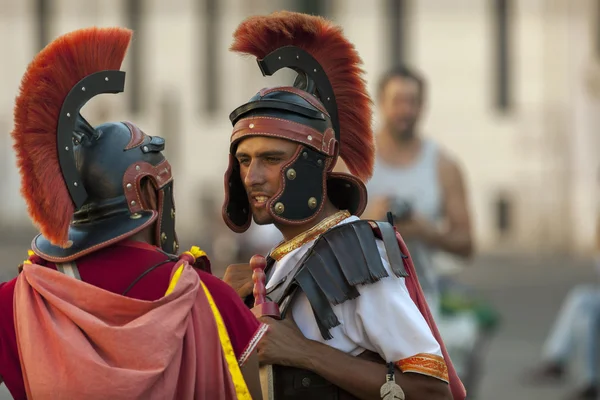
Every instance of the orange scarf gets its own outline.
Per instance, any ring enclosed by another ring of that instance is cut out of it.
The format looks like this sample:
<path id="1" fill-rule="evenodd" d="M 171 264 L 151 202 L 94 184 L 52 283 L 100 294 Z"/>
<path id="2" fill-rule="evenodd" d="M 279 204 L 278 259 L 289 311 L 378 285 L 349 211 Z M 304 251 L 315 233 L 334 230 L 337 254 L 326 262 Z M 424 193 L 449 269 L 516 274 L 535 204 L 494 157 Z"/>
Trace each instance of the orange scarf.
<path id="1" fill-rule="evenodd" d="M 15 292 L 15 325 L 20 358 L 27 395 L 31 399 L 55 398 L 60 399 L 187 399 L 228 400 L 248 398 L 245 383 L 231 378 L 240 378 L 239 367 L 233 372 L 224 350 L 220 316 L 216 308 L 211 308 L 210 295 L 197 274 L 187 262 L 181 260 L 174 268 L 175 276 L 167 296 L 152 302 L 124 297 L 71 278 L 54 270 L 33 264 L 26 264 L 17 281 Z"/>

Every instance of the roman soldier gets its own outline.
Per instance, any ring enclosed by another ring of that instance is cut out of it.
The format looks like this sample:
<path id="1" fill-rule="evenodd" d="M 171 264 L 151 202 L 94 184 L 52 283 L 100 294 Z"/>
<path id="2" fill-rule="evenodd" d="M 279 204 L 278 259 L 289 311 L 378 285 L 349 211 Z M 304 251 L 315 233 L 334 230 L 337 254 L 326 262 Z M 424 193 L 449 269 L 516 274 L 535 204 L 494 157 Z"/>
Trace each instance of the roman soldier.
<path id="1" fill-rule="evenodd" d="M 349 399 L 381 397 L 387 399 L 465 399 L 465 391 L 454 370 L 426 303 L 407 249 L 402 239 L 390 223 L 358 219 L 368 201 L 364 183 L 372 174 L 374 150 L 371 126 L 372 104 L 367 92 L 359 55 L 338 26 L 320 17 L 288 12 L 278 12 L 267 16 L 252 17 L 242 22 L 234 34 L 233 51 L 256 57 L 261 72 L 268 77 L 283 68 L 290 68 L 297 74 L 293 85 L 263 89 L 229 115 L 233 126 L 228 169 L 225 175 L 224 221 L 234 232 L 244 232 L 254 220 L 258 225 L 274 223 L 283 235 L 285 240 L 271 251 L 264 266 L 259 259 L 253 259 L 250 266 L 237 265 L 229 267 L 225 279 L 244 297 L 253 291 L 248 303 L 270 328 L 259 344 L 259 358 L 266 367 L 263 391 L 273 399 Z M 353 175 L 333 172 L 338 156 L 342 158 Z"/>
<path id="2" fill-rule="evenodd" d="M 42 231 L 33 240 L 29 258 L 22 264 L 18 278 L 0 284 L 0 384 L 3 380 L 15 399 L 59 398 L 64 399 L 241 399 L 260 398 L 256 344 L 265 330 L 230 287 L 210 274 L 208 257 L 197 247 L 177 256 L 172 170 L 162 153 L 166 142 L 158 136 L 149 136 L 131 122 L 110 122 L 93 127 L 79 112 L 86 102 L 101 93 L 118 93 L 124 90 L 125 73 L 119 70 L 133 33 L 122 28 L 90 28 L 71 32 L 53 41 L 33 59 L 23 78 L 14 113 L 15 124 L 12 134 L 22 181 L 22 192 L 32 219 Z"/>

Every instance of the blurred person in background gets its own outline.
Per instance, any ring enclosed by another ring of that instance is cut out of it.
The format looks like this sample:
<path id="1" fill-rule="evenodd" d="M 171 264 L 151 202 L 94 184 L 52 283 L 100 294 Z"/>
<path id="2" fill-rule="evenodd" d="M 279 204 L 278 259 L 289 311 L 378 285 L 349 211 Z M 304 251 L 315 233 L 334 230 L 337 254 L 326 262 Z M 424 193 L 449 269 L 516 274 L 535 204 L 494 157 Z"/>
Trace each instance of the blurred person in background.
<path id="1" fill-rule="evenodd" d="M 596 284 L 582 284 L 573 288 L 567 295 L 545 342 L 543 348 L 541 360 L 538 365 L 525 374 L 525 383 L 537 385 L 564 382 L 569 369 L 569 364 L 575 363 L 578 367 L 576 381 L 578 388 L 569 395 L 568 399 L 577 400 L 597 399 L 600 386 L 599 382 L 600 364 L 598 349 L 598 342 L 600 338 L 600 287 Z M 600 200 L 597 206 L 595 251 L 594 264 L 596 271 L 600 275 Z"/>
<path id="2" fill-rule="evenodd" d="M 422 135 L 419 124 L 424 108 L 427 92 L 426 81 L 419 73 L 406 66 L 397 66 L 383 75 L 378 86 L 377 100 L 382 123 L 376 138 L 376 157 L 373 178 L 368 182 L 369 202 L 364 217 L 384 221 L 389 210 L 393 213 L 396 228 L 405 239 L 428 302 L 459 373 L 469 393 L 469 398 L 474 398 L 474 387 L 481 370 L 478 366 L 482 347 L 487 340 L 487 329 L 489 325 L 489 314 L 481 304 L 474 301 L 463 289 L 451 284 L 449 280 L 442 281 L 439 272 L 443 258 L 440 253 L 461 258 L 466 261 L 472 256 L 474 248 L 470 213 L 464 176 L 458 162 L 435 141 Z"/>
<path id="3" fill-rule="evenodd" d="M 164 156 L 165 140 L 158 136 L 149 136 L 130 122 L 109 122 L 93 127 L 78 111 L 97 94 L 123 92 L 126 73 L 119 71 L 133 32 L 120 28 L 86 28 L 58 37 L 36 56 L 25 73 L 15 107 L 13 136 L 24 198 L 31 218 L 42 232 L 34 238 L 28 259 L 20 266 L 18 278 L 0 284 L 0 383 L 4 382 L 15 399 L 77 399 L 81 398 L 140 399 L 186 399 L 225 400 L 261 398 L 256 345 L 266 330 L 228 285 L 210 274 L 210 264 L 205 253 L 195 247 L 177 257 L 178 242 L 175 230 L 175 211 L 171 166 Z"/>
<path id="4" fill-rule="evenodd" d="M 415 263 L 420 281 L 429 303 L 433 310 L 439 309 L 439 292 L 437 272 L 433 264 L 434 253 L 441 250 L 467 259 L 473 255 L 473 244 L 470 215 L 463 173 L 458 163 L 432 139 L 420 135 L 419 122 L 424 108 L 426 93 L 426 82 L 422 76 L 405 66 L 399 66 L 389 71 L 381 79 L 378 87 L 377 100 L 383 124 L 376 137 L 376 158 L 373 176 L 367 186 L 370 197 L 365 217 L 383 221 L 390 210 L 394 214 L 396 227 L 405 239 Z"/>

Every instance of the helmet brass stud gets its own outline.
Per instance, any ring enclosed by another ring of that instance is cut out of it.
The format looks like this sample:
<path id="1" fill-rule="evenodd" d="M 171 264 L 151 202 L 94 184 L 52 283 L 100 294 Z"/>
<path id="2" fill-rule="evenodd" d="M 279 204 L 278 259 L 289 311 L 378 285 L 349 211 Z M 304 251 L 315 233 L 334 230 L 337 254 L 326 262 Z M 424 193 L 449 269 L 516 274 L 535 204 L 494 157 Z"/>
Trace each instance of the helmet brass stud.
<path id="1" fill-rule="evenodd" d="M 309 197 L 308 204 L 309 208 L 312 209 L 316 208 L 317 204 L 317 199 L 315 197 L 311 197 L 310 199 Z"/>
<path id="2" fill-rule="evenodd" d="M 283 213 L 285 209 L 284 204 L 280 202 L 279 202 L 275 204 L 274 209 L 275 213 L 276 213 L 279 215 L 283 214 Z"/>
<path id="3" fill-rule="evenodd" d="M 294 180 L 296 177 L 296 171 L 293 169 L 291 168 L 287 170 L 286 175 L 289 180 Z"/>

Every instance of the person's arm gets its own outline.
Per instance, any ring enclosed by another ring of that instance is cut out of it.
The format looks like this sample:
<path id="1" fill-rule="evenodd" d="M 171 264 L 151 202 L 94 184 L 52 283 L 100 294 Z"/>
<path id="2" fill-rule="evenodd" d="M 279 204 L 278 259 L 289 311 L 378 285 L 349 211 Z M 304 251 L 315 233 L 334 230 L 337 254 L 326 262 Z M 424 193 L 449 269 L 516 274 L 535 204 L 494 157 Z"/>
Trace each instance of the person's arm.
<path id="1" fill-rule="evenodd" d="M 435 247 L 453 254 L 464 257 L 470 257 L 473 253 L 473 243 L 471 225 L 471 220 L 468 205 L 465 181 L 461 170 L 457 162 L 442 154 L 440 157 L 439 168 L 439 173 L 443 194 L 443 209 L 447 225 L 446 229 L 433 229 L 425 240 Z"/>
<path id="2" fill-rule="evenodd" d="M 312 371 L 344 390 L 363 400 L 380 400 L 380 389 L 384 382 L 387 371 L 386 365 L 351 356 L 325 344 L 319 342 L 306 339 L 291 317 L 281 321 L 276 321 L 270 318 L 262 318 L 263 322 L 269 325 L 270 329 L 258 346 L 258 354 L 262 364 L 276 364 L 304 369 Z M 441 400 L 452 399 L 447 383 L 443 380 L 422 374 L 409 372 L 403 373 L 397 369 L 395 375 L 397 384 L 401 386 L 406 396 L 406 400 L 415 400 L 420 399 Z"/>
<path id="3" fill-rule="evenodd" d="M 385 380 L 387 369 L 385 365 L 362 359 L 358 357 L 353 357 L 329 346 L 316 342 L 312 342 L 305 365 L 301 367 L 312 371 L 338 386 L 360 398 L 366 400 L 372 399 L 380 400 L 380 389 Z M 403 373 L 396 369 L 395 378 L 396 383 L 401 387 L 406 396 L 406 400 L 426 399 L 431 400 L 452 400 L 448 384 L 440 380 L 426 375 L 415 373 Z"/>
<path id="4" fill-rule="evenodd" d="M 259 365 L 259 361 L 256 348 L 241 367 L 241 371 L 248 388 L 251 396 L 253 400 L 262 400 L 262 390 L 260 380 Z"/>
<path id="5" fill-rule="evenodd" d="M 422 315 L 412 300 L 403 278 L 396 278 L 391 270 L 386 256 L 382 261 L 389 275 L 376 283 L 357 287 L 361 296 L 334 307 L 334 313 L 344 322 L 341 326 L 346 337 L 358 346 L 378 354 L 384 360 L 393 361 L 398 369 L 396 382 L 403 388 L 407 399 L 451 399 L 448 383 L 448 370 L 439 345 Z M 307 339 L 298 328 L 289 312 L 285 320 L 279 322 L 269 318 L 260 319 L 271 327 L 258 345 L 258 353 L 261 363 L 289 366 L 311 370 L 352 394 L 362 399 L 380 399 L 380 389 L 385 381 L 386 366 L 348 355 L 325 344 Z M 382 243 L 379 251 L 384 252 Z"/>

